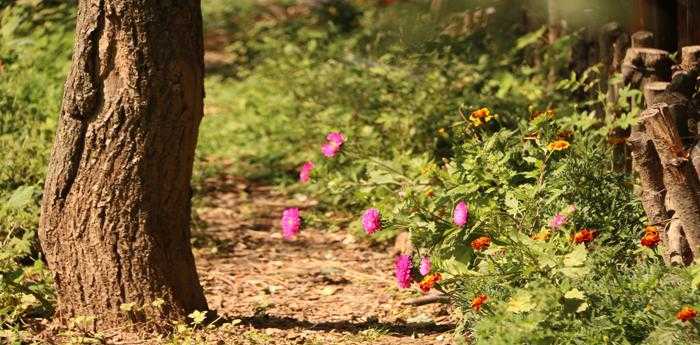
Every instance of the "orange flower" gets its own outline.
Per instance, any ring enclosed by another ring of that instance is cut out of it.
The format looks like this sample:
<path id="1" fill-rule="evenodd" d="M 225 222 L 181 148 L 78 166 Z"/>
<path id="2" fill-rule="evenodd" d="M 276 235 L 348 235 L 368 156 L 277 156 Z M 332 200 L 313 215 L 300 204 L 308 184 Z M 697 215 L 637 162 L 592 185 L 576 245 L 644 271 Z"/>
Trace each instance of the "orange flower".
<path id="1" fill-rule="evenodd" d="M 425 276 L 419 284 L 419 286 L 422 292 L 426 293 L 432 289 L 435 284 L 441 280 L 441 274 L 439 273 L 436 273 Z"/>
<path id="2" fill-rule="evenodd" d="M 567 149 L 570 147 L 570 143 L 568 141 L 564 140 L 557 140 L 547 145 L 547 149 L 551 151 L 559 151 Z"/>
<path id="3" fill-rule="evenodd" d="M 492 118 L 490 110 L 487 108 L 481 108 L 471 113 L 469 119 L 475 127 L 478 127 L 485 124 L 487 122 Z"/>
<path id="4" fill-rule="evenodd" d="M 642 245 L 651 248 L 655 248 L 661 240 L 658 232 L 654 226 L 647 226 L 645 229 L 645 235 L 642 237 L 641 242 Z"/>
<path id="5" fill-rule="evenodd" d="M 490 246 L 491 242 L 491 238 L 487 236 L 481 236 L 471 242 L 471 246 L 474 250 L 481 251 L 485 250 L 486 249 Z"/>
<path id="6" fill-rule="evenodd" d="M 477 296 L 471 301 L 471 308 L 476 311 L 480 311 L 482 306 L 485 304 L 488 299 L 488 296 L 484 294 L 481 294 Z"/>
<path id="7" fill-rule="evenodd" d="M 596 232 L 586 228 L 584 228 L 575 234 L 573 240 L 576 244 L 584 243 L 588 243 L 592 241 L 595 237 L 596 236 Z"/>
<path id="8" fill-rule="evenodd" d="M 694 308 L 690 307 L 684 307 L 676 314 L 676 318 L 681 321 L 685 322 L 689 321 L 693 319 L 697 316 L 697 312 Z"/>

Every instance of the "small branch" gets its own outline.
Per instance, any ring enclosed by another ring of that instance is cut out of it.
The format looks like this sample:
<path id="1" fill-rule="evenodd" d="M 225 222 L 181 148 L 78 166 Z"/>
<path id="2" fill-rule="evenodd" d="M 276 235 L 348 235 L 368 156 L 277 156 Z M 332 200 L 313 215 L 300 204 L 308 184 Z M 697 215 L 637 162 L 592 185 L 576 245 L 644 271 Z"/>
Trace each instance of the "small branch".
<path id="1" fill-rule="evenodd" d="M 429 295 L 416 298 L 405 301 L 401 304 L 406 305 L 415 306 L 419 306 L 437 303 L 448 303 L 451 299 L 446 295 L 441 294 L 437 295 Z"/>

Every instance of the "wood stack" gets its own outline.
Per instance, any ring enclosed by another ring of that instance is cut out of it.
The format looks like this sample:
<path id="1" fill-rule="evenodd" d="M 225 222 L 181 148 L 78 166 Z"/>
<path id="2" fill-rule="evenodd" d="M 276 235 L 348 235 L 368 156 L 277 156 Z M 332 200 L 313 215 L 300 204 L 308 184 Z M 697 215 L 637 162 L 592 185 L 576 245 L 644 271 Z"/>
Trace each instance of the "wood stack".
<path id="1" fill-rule="evenodd" d="M 700 69 L 700 46 L 682 47 L 682 62 L 675 66 L 667 51 L 650 48 L 653 37 L 648 33 L 637 33 L 632 36 L 632 48 L 628 49 L 621 67 L 624 83 L 643 90 L 646 108 L 642 113 L 639 124 L 633 127 L 628 142 L 631 148 L 634 167 L 640 178 L 642 204 L 650 223 L 659 229 L 665 249 L 663 256 L 668 265 L 689 265 L 694 259 L 700 259 L 700 182 L 698 175 L 700 164 L 700 147 L 698 143 L 697 100 L 698 73 Z"/>

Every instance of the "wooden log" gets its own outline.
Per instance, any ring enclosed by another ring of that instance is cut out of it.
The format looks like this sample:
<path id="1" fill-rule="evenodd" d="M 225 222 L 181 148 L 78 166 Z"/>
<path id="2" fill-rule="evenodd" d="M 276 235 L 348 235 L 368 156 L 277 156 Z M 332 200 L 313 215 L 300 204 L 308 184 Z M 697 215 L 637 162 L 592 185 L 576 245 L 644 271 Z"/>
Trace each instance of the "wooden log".
<path id="1" fill-rule="evenodd" d="M 623 82 L 628 85 L 644 90 L 644 85 L 659 81 L 666 81 L 670 79 L 672 61 L 667 51 L 651 48 L 630 48 L 627 51 L 621 66 L 623 77 Z M 629 171 L 627 155 L 624 151 L 624 146 L 619 145 L 613 148 L 613 167 L 615 171 Z M 617 128 L 612 131 L 611 135 L 615 138 L 628 134 Z M 645 37 L 649 35 L 638 33 L 633 34 L 633 45 L 635 38 L 639 40 L 640 36 Z M 639 126 L 634 126 L 629 134 L 642 130 Z M 620 142 L 620 140 L 616 140 L 615 142 Z"/>
<path id="2" fill-rule="evenodd" d="M 625 84 L 629 84 L 635 87 L 642 87 L 644 83 L 658 81 L 670 81 L 671 77 L 671 67 L 673 63 L 667 51 L 651 48 L 629 48 L 627 52 L 621 67 L 623 77 Z"/>
<path id="3" fill-rule="evenodd" d="M 600 31 L 598 36 L 598 46 L 600 62 L 603 66 L 600 77 L 600 86 L 603 91 L 608 90 L 608 78 L 617 71 L 618 66 L 615 65 L 615 60 L 616 50 L 620 48 L 615 46 L 617 41 L 618 41 L 619 37 L 624 35 L 624 31 L 621 25 L 616 22 L 610 22 L 603 26 Z"/>
<path id="4" fill-rule="evenodd" d="M 700 45 L 696 45 L 692 46 L 687 46 L 682 48 L 681 51 L 682 56 L 681 61 L 681 68 L 686 71 L 691 71 L 698 72 L 700 69 Z"/>
<path id="5" fill-rule="evenodd" d="M 631 37 L 631 48 L 650 48 L 654 47 L 654 33 L 647 31 L 636 31 Z"/>
<path id="6" fill-rule="evenodd" d="M 665 207 L 667 214 L 668 223 L 661 232 L 662 240 L 666 247 L 663 255 L 665 263 L 673 265 L 689 264 L 692 260 L 692 256 L 679 219 L 673 217 L 675 210 L 675 206 L 670 198 L 666 198 L 665 203 Z M 683 95 L 670 91 L 671 84 L 664 82 L 650 82 L 644 86 L 644 96 L 647 107 L 650 108 L 657 104 L 670 102 L 675 105 L 669 107 L 669 111 L 674 119 L 673 122 L 678 129 L 678 122 L 683 122 L 684 120 L 678 121 L 686 116 L 688 101 Z M 672 179 L 672 177 L 662 176 L 662 169 L 656 165 L 654 172 L 646 172 L 646 174 L 652 174 L 652 178 Z M 643 200 L 643 206 L 650 220 L 651 220 L 650 213 L 647 211 L 648 207 Z M 647 175 L 642 177 L 640 173 L 640 178 L 649 178 Z M 653 148 L 653 144 L 649 143 Z M 643 135 L 648 138 L 646 134 Z"/>
<path id="7" fill-rule="evenodd" d="M 674 120 L 667 104 L 660 103 L 649 108 L 642 113 L 642 119 L 647 134 L 652 140 L 656 149 L 663 169 L 664 183 L 670 202 L 674 207 L 674 217 L 678 218 L 681 224 L 691 251 L 695 258 L 700 258 L 700 193 L 700 184 L 688 156 L 683 149 L 682 141 L 675 126 Z"/>
<path id="8" fill-rule="evenodd" d="M 670 220 L 666 228 L 661 232 L 662 236 L 662 240 L 666 248 L 662 255 L 666 263 L 674 266 L 687 265 L 691 264 L 693 261 L 693 255 L 688 244 L 685 234 L 683 230 L 682 224 L 678 218 L 673 216 L 675 207 L 671 200 L 667 200 Z"/>

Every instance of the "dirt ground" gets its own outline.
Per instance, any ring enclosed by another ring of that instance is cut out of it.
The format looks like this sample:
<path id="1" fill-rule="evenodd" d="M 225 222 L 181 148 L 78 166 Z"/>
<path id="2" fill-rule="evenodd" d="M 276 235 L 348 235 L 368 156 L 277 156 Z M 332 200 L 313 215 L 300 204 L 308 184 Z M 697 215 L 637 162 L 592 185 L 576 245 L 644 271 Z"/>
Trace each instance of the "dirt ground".
<path id="1" fill-rule="evenodd" d="M 206 207 L 198 210 L 204 227 L 195 234 L 197 266 L 211 308 L 217 311 L 226 324 L 207 336 L 208 341 L 227 344 L 451 344 L 454 325 L 447 305 L 435 304 L 417 307 L 401 305 L 405 301 L 421 295 L 416 289 L 399 291 L 393 277 L 393 248 L 379 248 L 357 240 L 345 231 L 333 232 L 305 227 L 294 241 L 283 241 L 279 225 L 279 218 L 284 208 L 292 206 L 303 208 L 310 205 L 309 201 L 289 200 L 269 187 L 253 185 L 242 180 L 230 180 L 209 194 Z"/>

